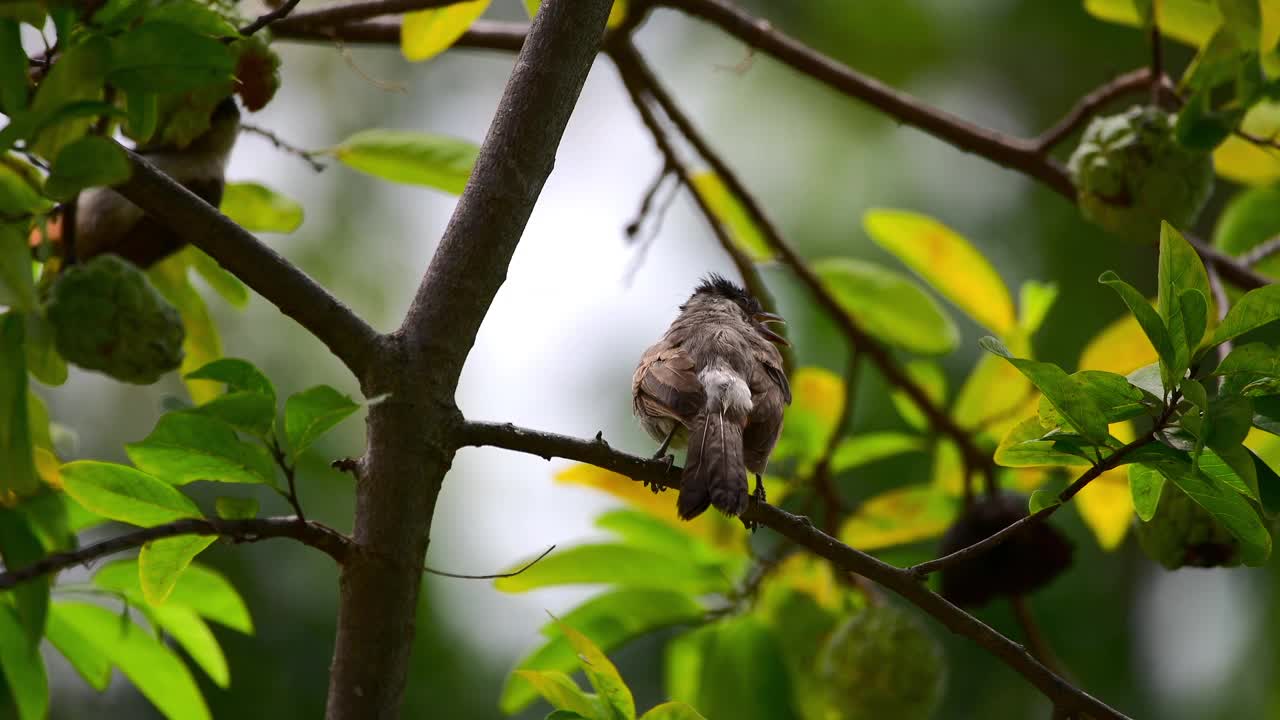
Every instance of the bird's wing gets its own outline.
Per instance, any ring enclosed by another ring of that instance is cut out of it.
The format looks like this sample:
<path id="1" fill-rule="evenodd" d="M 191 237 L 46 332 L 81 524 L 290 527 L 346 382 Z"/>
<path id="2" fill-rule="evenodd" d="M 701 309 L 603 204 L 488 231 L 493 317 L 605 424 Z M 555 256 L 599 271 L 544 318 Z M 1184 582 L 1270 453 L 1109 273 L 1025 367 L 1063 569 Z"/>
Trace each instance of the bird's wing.
<path id="1" fill-rule="evenodd" d="M 704 395 L 693 360 L 679 347 L 660 343 L 646 351 L 633 377 L 633 394 L 636 411 L 645 415 L 670 417 L 687 424 L 704 405 Z"/>
<path id="2" fill-rule="evenodd" d="M 782 392 L 784 404 L 788 405 L 792 402 L 792 397 L 788 379 L 784 369 L 781 354 L 774 345 L 768 344 L 764 348 L 755 350 L 754 355 L 760 366 L 763 370 L 763 374 Z M 758 388 L 753 388 L 753 392 L 759 392 Z"/>

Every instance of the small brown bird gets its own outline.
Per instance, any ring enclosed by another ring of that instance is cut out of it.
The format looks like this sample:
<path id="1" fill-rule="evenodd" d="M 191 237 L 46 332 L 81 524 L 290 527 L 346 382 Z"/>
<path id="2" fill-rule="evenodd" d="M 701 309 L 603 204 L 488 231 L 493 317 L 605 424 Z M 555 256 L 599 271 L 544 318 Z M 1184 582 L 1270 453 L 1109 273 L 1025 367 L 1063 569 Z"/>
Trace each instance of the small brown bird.
<path id="1" fill-rule="evenodd" d="M 182 248 L 184 244 L 172 230 L 150 217 L 114 190 L 103 187 L 81 192 L 77 206 L 75 230 L 75 258 L 81 262 L 107 252 L 119 255 L 141 267 L 147 267 Z M 217 208 L 221 201 L 224 189 L 226 165 L 240 128 L 240 113 L 233 98 L 226 98 L 212 111 L 210 129 L 183 148 L 164 145 L 139 147 L 137 152 L 162 171 Z"/>
<path id="2" fill-rule="evenodd" d="M 633 411 L 649 435 L 662 444 L 655 457 L 663 457 L 669 446 L 688 447 L 677 506 L 680 517 L 692 520 L 712 505 L 729 516 L 739 516 L 748 508 L 747 470 L 756 474 L 755 498 L 762 503 L 765 498 L 761 477 L 781 430 L 784 408 L 792 399 L 780 352 L 773 343 L 790 344 L 767 327 L 767 323 L 784 322 L 780 316 L 763 311 L 759 302 L 738 285 L 712 273 L 695 290 L 661 340 L 645 351 L 633 377 Z"/>

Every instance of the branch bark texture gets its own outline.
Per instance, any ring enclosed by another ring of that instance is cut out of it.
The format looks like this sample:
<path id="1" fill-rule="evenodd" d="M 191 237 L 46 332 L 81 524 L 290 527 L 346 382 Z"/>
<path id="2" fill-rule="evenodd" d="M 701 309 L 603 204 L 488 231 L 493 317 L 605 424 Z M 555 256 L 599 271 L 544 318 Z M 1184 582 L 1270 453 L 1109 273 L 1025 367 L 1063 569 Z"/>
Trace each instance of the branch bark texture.
<path id="1" fill-rule="evenodd" d="M 468 183 L 401 327 L 383 340 L 374 362 L 360 378 L 366 396 L 387 396 L 369 409 L 366 452 L 357 469 L 355 548 L 344 565 L 340 584 L 341 602 L 327 708 L 329 720 L 397 718 L 406 678 L 420 584 L 419 573 L 427 548 L 436 499 L 456 449 L 455 433 L 462 421 L 453 398 L 462 367 L 493 298 L 505 278 L 508 264 L 554 161 L 555 152 L 603 36 L 611 0 L 544 0 L 520 53 Z"/>

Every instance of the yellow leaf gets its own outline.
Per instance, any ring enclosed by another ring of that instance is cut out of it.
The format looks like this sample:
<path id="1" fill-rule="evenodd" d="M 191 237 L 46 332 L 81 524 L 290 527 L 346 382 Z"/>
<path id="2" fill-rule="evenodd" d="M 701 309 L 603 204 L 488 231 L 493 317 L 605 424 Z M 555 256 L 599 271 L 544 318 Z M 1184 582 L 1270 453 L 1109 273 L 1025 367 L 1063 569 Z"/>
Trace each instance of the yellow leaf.
<path id="1" fill-rule="evenodd" d="M 1009 469 L 1009 473 L 1012 479 L 1011 486 L 1022 493 L 1029 493 L 1043 486 L 1048 477 L 1048 469 L 1040 467 L 1021 467 Z"/>
<path id="2" fill-rule="evenodd" d="M 821 423 L 822 427 L 833 428 L 838 421 L 843 410 L 845 399 L 845 388 L 843 380 L 839 375 L 824 368 L 810 366 L 799 368 L 790 379 L 793 396 L 793 405 L 810 413 Z"/>
<path id="3" fill-rule="evenodd" d="M 1250 185 L 1268 184 L 1280 178 L 1280 150 L 1272 147 L 1261 147 L 1238 136 L 1231 134 L 1214 152 L 1215 169 L 1220 176 L 1238 183 Z M 1241 129 L 1250 134 L 1270 139 L 1280 133 L 1280 103 L 1263 101 L 1253 106 L 1246 114 L 1241 124 Z"/>
<path id="4" fill-rule="evenodd" d="M 936 220 L 925 215 L 899 210 L 878 209 L 869 211 L 863 216 L 864 226 L 873 241 L 894 255 L 974 320 L 996 334 L 1003 336 L 1013 328 L 1015 323 L 1015 310 L 1009 290 L 989 262 L 963 237 Z"/>
<path id="5" fill-rule="evenodd" d="M 1138 322 L 1132 314 L 1127 313 L 1103 329 L 1086 345 L 1079 360 L 1079 370 L 1100 370 L 1124 375 L 1157 361 L 1158 357 Z"/>
<path id="6" fill-rule="evenodd" d="M 951 440 L 940 440 L 936 447 L 931 478 L 932 486 L 951 496 L 958 496 L 962 494 L 965 476 L 962 456 L 956 446 Z"/>
<path id="7" fill-rule="evenodd" d="M 726 230 L 734 244 L 754 262 L 762 262 L 771 259 L 774 254 L 768 244 L 739 201 L 732 195 L 719 177 L 714 172 L 704 171 L 691 175 L 690 184 L 718 221 Z"/>
<path id="8" fill-rule="evenodd" d="M 980 428 L 984 433 L 997 440 L 1001 438 L 1018 422 L 1037 410 L 1039 395 L 1024 375 L 1004 359 L 988 353 L 983 353 L 976 366 L 961 388 L 953 410 L 953 416 L 957 423 L 965 428 Z M 1011 347 L 1012 352 L 1023 354 Z"/>
<path id="9" fill-rule="evenodd" d="M 49 450 L 37 446 L 34 450 L 34 460 L 36 472 L 45 483 L 56 489 L 62 489 L 63 485 L 60 470 L 61 463 L 54 453 Z"/>
<path id="10" fill-rule="evenodd" d="M 1159 0 L 1159 27 L 1162 35 L 1196 47 L 1204 45 L 1222 22 L 1221 14 L 1215 3 L 1204 0 Z M 1092 15 L 1104 21 L 1133 26 L 1140 26 L 1139 16 L 1133 0 L 1085 0 L 1084 8 Z"/>
<path id="11" fill-rule="evenodd" d="M 1116 549 L 1124 538 L 1131 524 L 1134 511 L 1128 480 L 1128 468 L 1124 466 L 1102 473 L 1077 494 L 1074 500 L 1084 521 L 1094 534 L 1103 550 L 1110 551 Z M 1128 443 L 1135 438 L 1131 423 L 1126 421 L 1109 425 L 1110 433 L 1122 442 Z"/>
<path id="12" fill-rule="evenodd" d="M 179 372 L 184 376 L 221 357 L 222 351 L 219 334 L 203 299 L 190 282 L 188 270 L 190 264 L 188 252 L 184 251 L 171 256 L 152 266 L 148 271 L 149 279 L 159 292 L 178 310 L 185 328 L 185 337 L 183 345 L 184 357 Z M 198 405 L 209 401 L 221 394 L 222 384 L 214 381 L 196 380 L 185 380 L 192 402 Z"/>
<path id="13" fill-rule="evenodd" d="M 607 29 L 614 29 L 621 25 L 626 18 L 628 9 L 628 0 L 614 0 L 606 24 Z M 524 0 L 524 5 L 531 20 L 536 14 L 541 4 L 541 0 Z"/>
<path id="14" fill-rule="evenodd" d="M 1280 437 L 1256 428 L 1250 428 L 1245 440 L 1244 445 L 1255 453 L 1269 466 L 1273 469 L 1280 468 Z"/>
<path id="15" fill-rule="evenodd" d="M 956 515 L 958 508 L 955 498 L 930 485 L 914 485 L 888 491 L 862 503 L 840 530 L 839 537 L 844 543 L 861 550 L 867 551 L 929 539 L 943 533 Z"/>
<path id="16" fill-rule="evenodd" d="M 473 0 L 439 8 L 407 13 L 403 16 L 401 35 L 402 54 L 408 61 L 424 61 L 432 58 L 447 49 L 463 35 L 466 31 L 487 9 L 490 0 Z"/>
<path id="17" fill-rule="evenodd" d="M 1261 0 L 1261 11 L 1260 50 L 1265 53 L 1275 48 L 1280 39 L 1280 0 Z"/>
<path id="18" fill-rule="evenodd" d="M 586 464 L 576 464 L 556 473 L 555 480 L 559 482 L 585 486 L 607 492 L 630 506 L 649 514 L 671 526 L 707 542 L 712 546 L 737 552 L 746 552 L 748 538 L 747 533 L 740 523 L 715 512 L 707 512 L 691 521 L 681 520 L 676 513 L 675 492 L 671 491 L 656 494 L 642 484 L 623 475 Z"/>
<path id="19" fill-rule="evenodd" d="M 820 606 L 835 610 L 843 605 L 844 587 L 836 578 L 830 563 L 807 553 L 800 552 L 790 555 L 779 564 L 768 579 L 770 589 L 780 587 L 808 594 Z"/>

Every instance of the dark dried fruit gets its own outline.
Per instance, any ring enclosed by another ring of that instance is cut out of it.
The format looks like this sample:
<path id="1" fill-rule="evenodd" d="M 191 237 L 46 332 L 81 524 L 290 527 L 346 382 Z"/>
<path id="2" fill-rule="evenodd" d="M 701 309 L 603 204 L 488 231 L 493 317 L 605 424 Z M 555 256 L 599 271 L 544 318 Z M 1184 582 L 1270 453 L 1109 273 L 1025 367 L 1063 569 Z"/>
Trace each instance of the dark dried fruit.
<path id="1" fill-rule="evenodd" d="M 1138 520 L 1137 533 L 1140 545 L 1147 556 L 1171 570 L 1185 566 L 1198 567 L 1228 567 L 1240 565 L 1242 561 L 1240 542 L 1215 520 L 1211 514 L 1171 483 L 1165 483 L 1156 511 L 1149 523 Z"/>
<path id="2" fill-rule="evenodd" d="M 893 606 L 877 606 L 871 605 L 846 620 L 832 633 L 818 660 L 819 679 L 824 695 L 825 712 L 823 717 L 829 720 L 925 720 L 932 716 L 941 699 L 945 683 L 946 670 L 942 650 L 934 637 L 928 633 L 915 616 Z"/>
<path id="3" fill-rule="evenodd" d="M 67 361 L 86 369 L 100 371 L 119 380 L 136 384 L 151 384 L 165 373 L 178 368 L 183 358 L 182 345 L 185 333 L 179 313 L 151 285 L 137 267 L 115 255 L 107 254 L 67 269 L 53 285 L 47 309 L 48 319 L 54 328 L 56 348 Z"/>
<path id="4" fill-rule="evenodd" d="M 274 96 L 280 85 L 280 58 L 260 37 L 254 36 L 238 42 L 238 54 L 235 75 L 237 83 L 236 90 L 248 111 L 255 112 L 266 106 Z"/>
<path id="5" fill-rule="evenodd" d="M 1070 565 L 1073 549 L 1071 543 L 1055 528 L 1044 522 L 1035 522 L 1028 525 L 996 546 L 973 558 L 948 567 L 942 571 L 941 594 L 956 605 L 976 607 L 984 605 L 996 597 L 1028 594 L 1046 585 Z M 943 536 L 940 553 L 946 555 L 960 550 L 986 538 L 1029 514 L 1025 496 L 1013 493 L 1002 493 L 994 497 L 977 497 Z"/>

